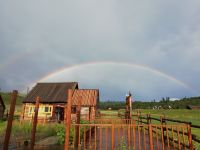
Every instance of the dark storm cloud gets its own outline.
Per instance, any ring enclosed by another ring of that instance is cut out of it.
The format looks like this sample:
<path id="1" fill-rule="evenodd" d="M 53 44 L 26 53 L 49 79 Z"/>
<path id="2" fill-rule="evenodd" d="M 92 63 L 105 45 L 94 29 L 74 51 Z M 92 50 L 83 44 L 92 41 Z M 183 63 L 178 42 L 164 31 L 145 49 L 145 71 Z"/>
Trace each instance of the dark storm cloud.
<path id="1" fill-rule="evenodd" d="M 181 1 L 175 1 L 171 0 L 162 2 L 157 0 L 149 2 L 145 1 L 116 1 L 112 0 L 94 1 L 90 0 L 86 1 L 10 1 L 2 1 L 0 3 L 0 69 L 0 84 L 2 89 L 9 90 L 14 88 L 23 89 L 33 82 L 51 72 L 64 66 L 95 61 L 124 61 L 132 63 L 143 64 L 162 71 L 180 80 L 193 87 L 195 90 L 200 91 L 198 77 L 200 72 L 199 65 L 200 46 L 199 42 L 200 36 L 200 2 L 196 0 L 191 2 L 185 0 Z M 185 89 L 182 90 L 174 85 L 174 89 L 161 93 L 161 97 L 177 91 L 179 97 L 185 96 Z M 157 93 L 138 91 L 138 98 L 149 98 L 158 97 Z M 118 91 L 119 95 L 123 93 L 124 85 L 120 84 L 123 87 L 119 88 L 113 86 L 110 96 L 115 94 L 114 91 Z M 158 90 L 161 86 L 157 83 L 154 88 Z M 109 79 L 112 78 L 108 73 L 104 78 Z M 144 83 L 140 83 L 145 87 L 149 87 Z M 150 79 L 154 81 L 155 76 Z M 111 84 L 106 86 L 111 88 Z M 126 74 L 129 74 L 127 69 Z"/>

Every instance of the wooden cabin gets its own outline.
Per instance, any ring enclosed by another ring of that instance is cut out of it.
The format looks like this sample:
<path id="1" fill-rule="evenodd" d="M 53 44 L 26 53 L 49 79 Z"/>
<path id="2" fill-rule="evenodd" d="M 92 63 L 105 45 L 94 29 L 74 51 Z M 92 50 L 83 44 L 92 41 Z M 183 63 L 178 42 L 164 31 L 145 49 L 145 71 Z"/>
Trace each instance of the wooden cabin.
<path id="1" fill-rule="evenodd" d="M 38 95 L 41 99 L 40 102 L 38 115 L 38 119 L 50 121 L 62 121 L 66 118 L 64 118 L 65 114 L 65 109 L 67 105 L 67 90 L 70 89 L 74 90 L 73 94 L 72 103 L 72 118 L 74 118 L 75 117 L 78 98 L 82 97 L 81 98 L 81 108 L 82 106 L 81 113 L 81 117 L 89 118 L 91 117 L 95 117 L 95 111 L 94 111 L 97 107 L 97 106 L 99 99 L 98 90 L 92 90 L 88 89 L 88 90 L 84 89 L 80 90 L 78 88 L 78 83 L 76 82 L 67 82 L 63 83 L 37 83 L 37 85 L 30 91 L 26 97 L 23 102 L 23 109 L 22 116 L 21 116 L 23 120 L 29 120 L 33 118 L 35 107 L 35 100 Z"/>
<path id="2" fill-rule="evenodd" d="M 5 110 L 5 105 L 1 96 L 0 94 L 0 119 L 3 119 Z"/>

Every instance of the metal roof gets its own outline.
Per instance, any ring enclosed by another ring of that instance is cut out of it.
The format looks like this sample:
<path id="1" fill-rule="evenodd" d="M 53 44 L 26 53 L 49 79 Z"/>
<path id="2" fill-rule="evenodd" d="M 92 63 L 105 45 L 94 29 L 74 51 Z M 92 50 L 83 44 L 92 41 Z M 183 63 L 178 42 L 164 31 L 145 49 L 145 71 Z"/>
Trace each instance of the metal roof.
<path id="1" fill-rule="evenodd" d="M 35 99 L 38 95 L 41 99 L 41 101 L 39 102 L 46 103 L 66 103 L 67 101 L 67 90 L 70 89 L 78 89 L 78 83 L 76 82 L 64 82 L 60 83 L 37 83 L 35 87 L 31 90 L 25 98 L 23 102 L 24 103 L 34 103 L 35 101 Z"/>

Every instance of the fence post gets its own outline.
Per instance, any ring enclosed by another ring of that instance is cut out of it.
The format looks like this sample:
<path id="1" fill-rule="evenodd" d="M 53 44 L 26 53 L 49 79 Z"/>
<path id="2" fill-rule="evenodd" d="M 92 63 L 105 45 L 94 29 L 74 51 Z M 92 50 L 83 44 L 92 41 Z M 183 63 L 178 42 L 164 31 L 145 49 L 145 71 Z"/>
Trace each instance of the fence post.
<path id="1" fill-rule="evenodd" d="M 151 119 L 151 114 L 149 112 L 149 121 L 150 125 L 152 120 Z"/>
<path id="2" fill-rule="evenodd" d="M 149 114 L 146 114 L 147 118 L 147 124 L 150 124 L 149 119 Z"/>
<path id="3" fill-rule="evenodd" d="M 38 117 L 38 113 L 39 107 L 40 97 L 36 97 L 35 111 L 34 116 L 33 125 L 31 134 L 30 149 L 33 150 L 34 149 L 35 141 L 35 136 L 37 125 Z"/>
<path id="4" fill-rule="evenodd" d="M 191 127 L 191 123 L 187 125 L 188 135 L 188 139 L 190 150 L 193 150 L 193 144 L 192 140 Z"/>
<path id="5" fill-rule="evenodd" d="M 165 114 L 163 118 L 161 115 L 161 120 L 162 130 L 162 134 L 164 139 L 164 143 L 166 141 L 165 130 L 166 132 L 166 127 L 163 126 L 166 125 Z"/>
<path id="6" fill-rule="evenodd" d="M 140 123 L 140 117 L 139 110 L 137 110 L 137 114 L 138 122 L 138 126 Z"/>
<path id="7" fill-rule="evenodd" d="M 17 90 L 13 90 L 13 92 L 11 98 L 10 113 L 9 111 L 7 126 L 6 130 L 6 134 L 4 140 L 3 150 L 8 150 L 9 143 L 11 131 L 12 129 L 12 123 L 14 114 L 16 101 L 18 92 Z"/>
<path id="8" fill-rule="evenodd" d="M 148 125 L 149 129 L 149 142 L 150 146 L 149 144 L 150 150 L 153 150 L 153 139 L 152 126 L 151 124 Z"/>
<path id="9" fill-rule="evenodd" d="M 80 134 L 79 130 L 80 132 L 80 123 L 81 109 L 81 96 L 79 96 L 78 99 L 78 103 L 76 115 L 77 119 L 76 117 L 76 124 L 75 128 L 76 132 L 74 133 L 76 133 L 75 148 L 75 149 L 79 149 L 78 148 L 80 141 L 79 140 Z"/>
<path id="10" fill-rule="evenodd" d="M 115 132 L 114 134 L 115 131 L 114 124 L 112 124 L 112 150 L 114 150 L 115 144 Z"/>
<path id="11" fill-rule="evenodd" d="M 24 116 L 26 104 L 23 104 L 23 108 L 22 115 L 20 117 L 20 123 L 21 125 L 22 121 L 24 121 Z"/>
<path id="12" fill-rule="evenodd" d="M 64 149 L 67 150 L 69 149 L 69 140 L 70 132 L 71 118 L 71 112 L 72 98 L 72 91 L 70 88 L 67 92 L 67 110 L 64 112 L 66 112 L 65 117 L 66 115 L 66 124 L 65 131 L 66 129 L 65 136 L 65 142 Z"/>

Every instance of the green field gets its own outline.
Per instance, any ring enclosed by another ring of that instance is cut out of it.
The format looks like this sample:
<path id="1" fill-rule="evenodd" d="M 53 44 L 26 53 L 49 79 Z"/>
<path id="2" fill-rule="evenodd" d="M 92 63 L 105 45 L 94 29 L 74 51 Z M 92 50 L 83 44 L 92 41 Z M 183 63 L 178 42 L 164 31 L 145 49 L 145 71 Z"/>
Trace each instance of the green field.
<path id="1" fill-rule="evenodd" d="M 192 122 L 192 124 L 199 125 L 200 125 L 200 110 L 196 110 L 182 109 L 173 109 L 169 110 L 168 108 L 168 110 L 164 109 L 157 110 L 149 109 L 140 109 L 141 115 L 142 113 L 144 115 L 149 113 L 153 116 L 157 116 L 157 117 L 165 115 L 165 117 L 184 121 Z M 117 114 L 118 111 L 112 110 L 102 110 L 101 113 L 112 114 Z M 132 112 L 133 114 L 137 114 L 137 110 L 133 110 Z"/>
<path id="2" fill-rule="evenodd" d="M 200 125 L 200 110 L 196 110 L 182 109 L 166 109 L 168 110 L 164 109 L 157 110 L 149 109 L 142 109 L 141 112 L 145 114 L 149 113 L 151 114 L 160 115 L 164 115 L 168 118 L 176 119 L 179 120 L 192 122 L 192 124 L 199 125 Z M 136 113 L 135 111 L 134 113 Z"/>
<path id="3" fill-rule="evenodd" d="M 196 110 L 182 109 L 162 109 L 158 110 L 148 109 L 140 109 L 141 115 L 151 114 L 153 116 L 151 117 L 159 118 L 159 116 L 161 116 L 165 115 L 166 118 L 174 119 L 184 121 L 192 122 L 193 125 L 200 125 L 200 110 Z M 118 111 L 114 110 L 104 110 L 100 112 L 102 113 L 109 114 L 117 114 Z M 192 134 L 194 134 L 200 138 L 200 129 L 192 128 Z M 153 124 L 160 124 L 160 122 L 156 121 L 152 121 Z M 137 110 L 133 110 L 132 113 L 133 114 L 137 114 Z M 167 124 L 175 124 L 172 122 L 167 122 Z"/>

